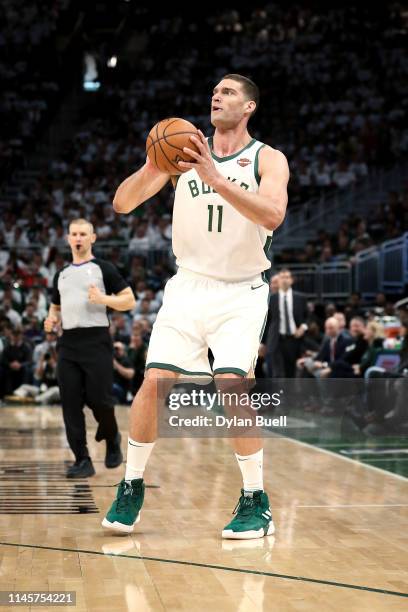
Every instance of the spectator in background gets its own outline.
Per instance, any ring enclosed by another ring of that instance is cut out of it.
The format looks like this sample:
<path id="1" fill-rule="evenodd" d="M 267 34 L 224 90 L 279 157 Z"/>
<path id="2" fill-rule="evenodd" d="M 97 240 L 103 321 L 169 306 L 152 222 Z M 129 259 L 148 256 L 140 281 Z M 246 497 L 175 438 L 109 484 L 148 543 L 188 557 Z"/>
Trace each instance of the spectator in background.
<path id="1" fill-rule="evenodd" d="M 23 335 L 25 340 L 32 346 L 40 342 L 43 338 L 43 331 L 41 325 L 41 321 L 35 316 L 28 318 L 23 326 Z"/>
<path id="2" fill-rule="evenodd" d="M 114 341 L 122 342 L 127 345 L 130 340 L 130 321 L 128 317 L 121 313 L 117 312 L 111 314 L 111 318 L 110 333 Z"/>
<path id="3" fill-rule="evenodd" d="M 21 315 L 21 322 L 23 326 L 27 325 L 32 319 L 34 316 L 36 319 L 36 303 L 31 301 L 26 303 L 26 306 Z"/>
<path id="4" fill-rule="evenodd" d="M 16 388 L 25 383 L 30 384 L 32 379 L 32 351 L 30 345 L 24 341 L 23 335 L 21 329 L 17 328 L 12 332 L 10 344 L 4 348 L 2 356 L 3 385 L 2 394 L 11 394 Z"/>
<path id="5" fill-rule="evenodd" d="M 347 346 L 351 345 L 351 340 L 346 338 L 339 333 L 339 325 L 337 320 L 333 317 L 329 317 L 325 322 L 325 337 L 323 340 L 318 352 L 314 358 L 310 359 L 302 357 L 297 362 L 297 366 L 301 371 L 306 369 L 309 374 L 315 377 L 322 377 L 326 378 L 331 376 L 332 371 L 336 366 L 336 362 L 342 359 Z"/>
<path id="6" fill-rule="evenodd" d="M 303 338 L 303 350 L 305 351 L 304 355 L 310 356 L 318 351 L 322 341 L 323 335 L 318 324 L 316 320 L 308 321 L 308 328 Z"/>
<path id="7" fill-rule="evenodd" d="M 350 247 L 349 238 L 347 234 L 340 230 L 337 235 L 337 242 L 336 246 L 337 260 L 344 260 L 348 258 L 350 251 Z"/>
<path id="8" fill-rule="evenodd" d="M 351 170 L 347 163 L 343 159 L 337 163 L 336 168 L 333 174 L 332 179 L 335 186 L 341 189 L 345 189 L 353 185 L 356 181 L 355 174 Z"/>
<path id="9" fill-rule="evenodd" d="M 15 328 L 20 326 L 22 321 L 21 315 L 13 308 L 11 300 L 9 298 L 3 299 L 3 303 L 2 310 L 3 314 L 5 315 Z"/>
<path id="10" fill-rule="evenodd" d="M 146 288 L 143 293 L 143 297 L 138 301 L 135 308 L 132 313 L 133 316 L 142 314 L 144 312 L 148 314 L 157 313 L 161 305 L 159 300 L 157 300 L 155 294 L 150 288 Z"/>
<path id="11" fill-rule="evenodd" d="M 363 244 L 365 248 L 369 247 L 372 243 L 371 237 L 368 233 L 366 228 L 366 224 L 364 220 L 360 219 L 356 226 L 354 239 L 350 242 L 350 249 L 354 251 L 356 244 L 359 243 Z"/>
<path id="12" fill-rule="evenodd" d="M 320 156 L 317 163 L 314 167 L 313 174 L 315 184 L 319 188 L 324 192 L 329 189 L 332 185 L 332 181 L 330 173 L 330 167 L 327 162 L 324 156 Z"/>
<path id="13" fill-rule="evenodd" d="M 40 360 L 45 354 L 49 353 L 53 353 L 56 349 L 57 339 L 57 335 L 55 331 L 45 332 L 45 339 L 40 343 L 36 345 L 34 349 L 33 356 L 34 367 L 36 368 Z"/>
<path id="14" fill-rule="evenodd" d="M 263 338 L 266 345 L 266 355 L 270 364 L 269 375 L 278 378 L 291 378 L 295 377 L 296 361 L 301 353 L 301 344 L 303 336 L 308 327 L 306 322 L 307 318 L 307 309 L 306 298 L 301 294 L 292 290 L 293 278 L 289 270 L 284 269 L 279 272 L 279 290 L 271 295 L 270 299 L 266 326 Z"/>
<path id="15" fill-rule="evenodd" d="M 144 298 L 140 304 L 140 310 L 133 315 L 133 320 L 136 321 L 143 319 L 147 319 L 152 325 L 157 318 L 157 313 L 152 311 L 152 307 L 150 299 Z"/>
<path id="16" fill-rule="evenodd" d="M 126 353 L 126 347 L 122 342 L 114 341 L 113 376 L 113 395 L 116 401 L 122 404 L 126 403 L 128 391 L 131 391 L 131 382 L 133 379 L 135 374 L 135 370 L 130 359 L 129 358 Z"/>
<path id="17" fill-rule="evenodd" d="M 36 315 L 42 322 L 47 315 L 47 295 L 46 291 L 43 287 L 38 285 L 34 285 L 28 293 L 27 298 L 30 301 L 34 302 L 36 305 Z"/>
<path id="18" fill-rule="evenodd" d="M 350 297 L 344 308 L 344 313 L 348 322 L 354 317 L 364 317 L 364 309 L 361 300 L 361 294 L 358 292 L 352 292 Z"/>
<path id="19" fill-rule="evenodd" d="M 364 338 L 366 342 L 366 349 L 361 357 L 360 361 L 353 364 L 353 368 L 355 376 L 363 376 L 368 368 L 374 365 L 379 351 L 382 349 L 385 335 L 384 330 L 384 326 L 380 323 L 376 321 L 369 321 L 364 331 Z"/>
<path id="20" fill-rule="evenodd" d="M 150 247 L 150 241 L 147 232 L 147 223 L 140 223 L 136 228 L 135 232 L 129 243 L 129 252 L 132 254 L 146 256 L 148 251 Z"/>
<path id="21" fill-rule="evenodd" d="M 338 311 L 333 314 L 333 317 L 337 320 L 339 327 L 339 334 L 344 336 L 346 338 L 351 338 L 350 333 L 346 326 L 346 319 L 344 313 Z"/>
<path id="22" fill-rule="evenodd" d="M 299 263 L 312 263 L 318 260 L 316 246 L 311 242 L 307 242 L 303 250 L 298 254 L 296 258 Z"/>
<path id="23" fill-rule="evenodd" d="M 387 302 L 386 295 L 381 292 L 376 295 L 375 299 L 374 308 L 373 307 L 374 313 L 378 316 L 380 316 L 384 314 L 385 309 Z"/>
<path id="24" fill-rule="evenodd" d="M 159 309 L 161 305 L 161 300 L 157 299 L 153 290 L 149 288 L 147 288 L 145 292 L 144 300 L 145 299 L 150 301 L 150 312 L 154 313 L 158 312 Z M 137 307 L 136 305 L 135 312 L 137 312 Z"/>
<path id="25" fill-rule="evenodd" d="M 332 246 L 330 244 L 326 244 L 328 245 L 323 246 L 318 262 L 323 264 L 326 263 L 332 263 L 336 260 L 335 259 Z"/>
<path id="26" fill-rule="evenodd" d="M 312 412 L 320 411 L 322 415 L 332 415 L 335 411 L 333 393 L 325 393 L 331 389 L 321 389 L 322 380 L 335 377 L 336 368 L 338 363 L 342 362 L 346 350 L 351 341 L 340 334 L 337 320 L 333 317 L 329 317 L 325 322 L 325 336 L 317 354 L 313 357 L 303 357 L 297 361 L 298 372 L 300 377 L 305 378 L 316 378 L 320 380 L 316 395 L 305 398 L 305 412 Z"/>
<path id="27" fill-rule="evenodd" d="M 332 303 L 334 302 L 330 302 L 326 304 L 324 308 L 325 315 L 325 319 L 327 319 L 334 316 L 337 311 L 336 304 Z"/>
<path id="28" fill-rule="evenodd" d="M 141 325 L 139 330 L 132 332 L 131 340 L 128 351 L 128 355 L 131 365 L 134 370 L 134 376 L 131 382 L 131 389 L 132 393 L 136 393 L 140 387 L 143 381 L 147 350 L 147 345 L 144 341 L 140 332 L 142 328 Z M 132 328 L 135 330 L 135 325 L 139 325 L 137 321 Z"/>
<path id="29" fill-rule="evenodd" d="M 336 378 L 348 378 L 353 377 L 356 371 L 355 368 L 361 361 L 368 347 L 368 342 L 366 336 L 365 320 L 360 317 L 354 317 L 350 322 L 350 332 L 348 340 L 350 340 L 350 344 L 346 346 L 343 357 L 336 359 L 330 368 L 330 376 Z"/>
<path id="30" fill-rule="evenodd" d="M 401 329 L 401 334 L 403 339 L 401 348 L 399 352 L 400 361 L 398 366 L 391 371 L 387 371 L 382 368 L 374 368 L 366 372 L 367 384 L 366 402 L 362 405 L 352 406 L 346 412 L 346 418 L 351 419 L 358 428 L 368 435 L 399 434 L 402 425 L 406 425 L 408 418 L 406 395 L 406 379 L 408 372 L 408 322 L 403 322 Z M 378 383 L 374 379 L 381 381 L 389 379 L 405 379 L 403 380 L 395 380 L 394 384 L 389 386 L 384 384 Z"/>

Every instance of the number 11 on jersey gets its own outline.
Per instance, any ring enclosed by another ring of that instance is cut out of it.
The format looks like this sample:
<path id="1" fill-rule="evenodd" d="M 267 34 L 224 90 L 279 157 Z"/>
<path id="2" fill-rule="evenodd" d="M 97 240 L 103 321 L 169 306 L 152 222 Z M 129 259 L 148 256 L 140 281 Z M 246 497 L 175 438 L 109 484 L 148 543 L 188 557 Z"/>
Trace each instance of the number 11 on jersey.
<path id="1" fill-rule="evenodd" d="M 213 213 L 214 205 L 208 205 L 209 214 L 208 225 L 208 231 L 211 232 L 213 231 Z M 221 205 L 217 205 L 218 216 L 218 220 L 217 231 L 220 232 L 222 231 L 222 224 L 223 206 Z"/>

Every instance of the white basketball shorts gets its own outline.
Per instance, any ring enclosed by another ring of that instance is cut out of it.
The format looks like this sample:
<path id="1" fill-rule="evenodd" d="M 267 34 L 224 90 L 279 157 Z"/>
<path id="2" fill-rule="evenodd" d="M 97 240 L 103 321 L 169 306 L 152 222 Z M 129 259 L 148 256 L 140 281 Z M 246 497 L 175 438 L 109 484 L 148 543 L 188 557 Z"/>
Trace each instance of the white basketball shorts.
<path id="1" fill-rule="evenodd" d="M 268 305 L 269 287 L 260 274 L 252 279 L 240 282 L 224 282 L 185 270 L 181 268 L 166 284 L 163 299 L 163 303 L 153 327 L 147 357 L 146 368 L 157 368 L 175 371 L 185 375 L 193 376 L 210 375 L 218 373 L 234 373 L 245 376 L 255 367 L 261 337 L 265 324 Z M 211 369 L 208 357 L 208 347 L 214 356 L 213 368 Z"/>

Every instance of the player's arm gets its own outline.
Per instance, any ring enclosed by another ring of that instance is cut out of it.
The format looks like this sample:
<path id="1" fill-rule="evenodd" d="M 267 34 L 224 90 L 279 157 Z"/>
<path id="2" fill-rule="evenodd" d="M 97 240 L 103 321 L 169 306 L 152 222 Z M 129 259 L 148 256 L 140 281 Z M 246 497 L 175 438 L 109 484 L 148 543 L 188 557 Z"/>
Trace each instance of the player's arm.
<path id="1" fill-rule="evenodd" d="M 113 202 L 113 207 L 116 212 L 124 214 L 131 212 L 141 204 L 159 192 L 170 179 L 170 175 L 157 170 L 147 157 L 145 164 L 136 172 L 124 180 L 119 186 L 115 194 Z"/>
<path id="2" fill-rule="evenodd" d="M 194 136 L 190 137 L 200 149 L 200 155 L 187 147 L 183 150 L 196 159 L 195 163 L 183 162 L 178 162 L 183 169 L 195 168 L 201 179 L 210 186 L 244 216 L 253 222 L 269 230 L 275 230 L 282 222 L 285 216 L 288 198 L 287 193 L 287 186 L 289 178 L 289 170 L 286 157 L 279 151 L 267 146 L 260 150 L 259 157 L 259 166 L 260 184 L 258 193 L 252 193 L 247 191 L 223 177 L 217 170 L 214 164 L 208 144 L 203 134 L 199 132 L 200 138 Z"/>

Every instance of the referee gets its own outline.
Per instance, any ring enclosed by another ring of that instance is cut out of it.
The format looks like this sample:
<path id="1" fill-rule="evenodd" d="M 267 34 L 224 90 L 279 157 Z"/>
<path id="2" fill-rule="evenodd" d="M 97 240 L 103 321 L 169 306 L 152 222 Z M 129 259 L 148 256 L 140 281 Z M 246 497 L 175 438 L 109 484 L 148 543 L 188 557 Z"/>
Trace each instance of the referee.
<path id="1" fill-rule="evenodd" d="M 67 238 L 72 252 L 72 263 L 56 273 L 53 283 L 52 300 L 44 326 L 46 332 L 50 332 L 61 320 L 63 332 L 58 341 L 58 379 L 67 438 L 71 449 L 75 456 L 75 462 L 66 473 L 67 478 L 84 478 L 92 476 L 95 472 L 87 447 L 84 408 L 85 403 L 90 407 L 98 424 L 95 440 L 106 440 L 105 466 L 112 469 L 121 464 L 123 459 L 120 446 L 120 435 L 115 417 L 112 393 L 113 381 L 113 353 L 107 313 L 107 307 L 120 311 L 134 309 L 135 299 L 132 291 L 112 263 L 93 257 L 92 244 L 97 240 L 92 224 L 84 219 L 75 219 L 70 224 Z"/>

